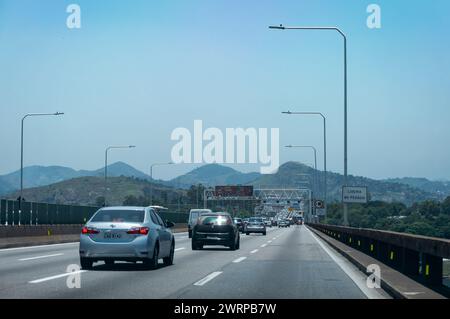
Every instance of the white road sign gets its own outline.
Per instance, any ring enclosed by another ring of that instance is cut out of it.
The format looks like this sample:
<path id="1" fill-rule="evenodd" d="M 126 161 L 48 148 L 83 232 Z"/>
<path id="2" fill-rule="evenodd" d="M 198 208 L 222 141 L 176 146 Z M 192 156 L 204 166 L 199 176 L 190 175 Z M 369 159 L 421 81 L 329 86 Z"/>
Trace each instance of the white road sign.
<path id="1" fill-rule="evenodd" d="M 344 186 L 342 189 L 342 201 L 345 203 L 367 203 L 368 199 L 367 196 L 367 187 L 358 187 Z"/>

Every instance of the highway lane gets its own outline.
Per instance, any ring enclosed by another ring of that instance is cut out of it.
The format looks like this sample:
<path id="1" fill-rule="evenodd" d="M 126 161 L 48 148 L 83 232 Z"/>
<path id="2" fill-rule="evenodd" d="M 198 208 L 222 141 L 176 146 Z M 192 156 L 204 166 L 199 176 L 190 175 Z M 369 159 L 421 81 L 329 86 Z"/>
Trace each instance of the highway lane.
<path id="1" fill-rule="evenodd" d="M 64 276 L 68 265 L 79 263 L 77 244 L 59 245 L 27 249 L 0 250 L 0 298 L 202 298 L 374 298 L 385 297 L 385 294 L 363 292 L 354 281 L 364 281 L 364 276 L 355 269 L 347 269 L 348 275 L 326 250 L 326 245 L 313 236 L 305 226 L 284 229 L 269 228 L 267 236 L 255 235 L 241 235 L 241 250 L 233 251 L 219 247 L 213 247 L 200 251 L 192 251 L 187 233 L 176 234 L 176 242 L 175 265 L 168 267 L 160 266 L 158 270 L 150 271 L 133 264 L 120 263 L 111 267 L 98 263 L 94 270 L 81 273 L 81 289 L 69 289 L 66 284 L 67 277 L 54 277 L 59 275 Z"/>

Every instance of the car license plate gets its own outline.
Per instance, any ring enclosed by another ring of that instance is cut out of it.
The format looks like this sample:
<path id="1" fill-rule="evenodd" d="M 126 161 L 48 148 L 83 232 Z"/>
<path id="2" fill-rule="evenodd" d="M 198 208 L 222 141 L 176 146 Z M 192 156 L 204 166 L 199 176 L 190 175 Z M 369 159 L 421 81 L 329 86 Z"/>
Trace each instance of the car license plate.
<path id="1" fill-rule="evenodd" d="M 119 239 L 121 238 L 121 234 L 115 233 L 105 233 L 104 236 L 105 239 Z"/>

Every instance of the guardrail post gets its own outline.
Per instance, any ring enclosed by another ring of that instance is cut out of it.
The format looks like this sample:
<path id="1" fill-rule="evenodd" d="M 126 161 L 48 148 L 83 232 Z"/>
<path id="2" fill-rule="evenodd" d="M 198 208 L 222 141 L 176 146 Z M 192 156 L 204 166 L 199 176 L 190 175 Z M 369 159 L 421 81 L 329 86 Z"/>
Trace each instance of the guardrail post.
<path id="1" fill-rule="evenodd" d="M 402 265 L 402 270 L 405 274 L 409 276 L 416 277 L 419 275 L 420 257 L 420 253 L 406 248 L 403 248 Z"/>
<path id="2" fill-rule="evenodd" d="M 443 261 L 442 257 L 439 257 L 427 254 L 422 254 L 422 276 L 425 281 L 429 284 L 434 286 L 438 286 L 442 285 Z"/>

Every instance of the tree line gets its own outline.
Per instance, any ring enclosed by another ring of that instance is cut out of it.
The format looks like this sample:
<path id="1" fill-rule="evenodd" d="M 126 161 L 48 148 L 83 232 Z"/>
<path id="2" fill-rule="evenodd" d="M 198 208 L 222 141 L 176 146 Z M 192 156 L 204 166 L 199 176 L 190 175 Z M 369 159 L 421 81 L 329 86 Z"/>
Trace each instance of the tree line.
<path id="1" fill-rule="evenodd" d="M 407 233 L 426 236 L 450 239 L 450 196 L 442 201 L 428 200 L 416 203 L 409 207 L 401 203 L 390 203 L 379 201 L 373 201 L 366 204 L 355 204 L 349 205 L 348 219 L 351 227 L 376 229 Z M 342 204 L 328 204 L 327 217 L 324 222 L 328 224 L 338 225 L 342 224 Z"/>

